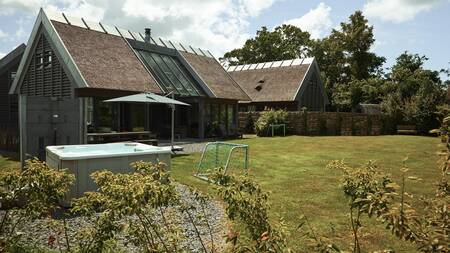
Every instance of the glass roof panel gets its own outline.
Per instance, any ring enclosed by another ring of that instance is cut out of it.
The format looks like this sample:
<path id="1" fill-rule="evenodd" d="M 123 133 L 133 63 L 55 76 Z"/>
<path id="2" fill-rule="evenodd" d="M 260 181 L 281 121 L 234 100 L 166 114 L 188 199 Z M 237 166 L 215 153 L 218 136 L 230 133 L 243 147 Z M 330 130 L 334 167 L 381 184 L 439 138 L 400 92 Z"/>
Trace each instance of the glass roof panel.
<path id="1" fill-rule="evenodd" d="M 199 96 L 200 94 L 195 85 L 195 81 L 176 57 L 153 52 L 149 52 L 144 50 L 136 50 L 145 64 L 159 82 L 169 91 L 174 91 L 176 94 L 184 96 Z"/>
<path id="2" fill-rule="evenodd" d="M 186 72 L 182 70 L 185 68 L 175 59 L 173 57 L 165 56 L 163 58 L 176 76 L 180 81 L 185 90 L 191 95 L 194 96 L 198 96 L 199 92 L 195 89 L 195 85 L 193 80 L 188 77 Z"/>
<path id="3" fill-rule="evenodd" d="M 155 54 L 156 53 L 151 53 L 151 55 L 155 61 L 158 65 L 158 66 L 163 72 L 167 77 L 178 92 L 180 94 L 184 95 L 188 95 L 188 93 L 184 88 L 173 72 L 167 65 L 164 61 L 162 57 L 163 57 L 163 55 Z"/>
<path id="4" fill-rule="evenodd" d="M 170 83 L 170 82 L 164 74 L 160 69 L 155 61 L 154 61 L 149 52 L 138 50 L 137 51 L 143 61 L 147 66 L 159 83 L 163 84 L 164 86 L 169 92 L 174 90 L 173 86 Z"/>

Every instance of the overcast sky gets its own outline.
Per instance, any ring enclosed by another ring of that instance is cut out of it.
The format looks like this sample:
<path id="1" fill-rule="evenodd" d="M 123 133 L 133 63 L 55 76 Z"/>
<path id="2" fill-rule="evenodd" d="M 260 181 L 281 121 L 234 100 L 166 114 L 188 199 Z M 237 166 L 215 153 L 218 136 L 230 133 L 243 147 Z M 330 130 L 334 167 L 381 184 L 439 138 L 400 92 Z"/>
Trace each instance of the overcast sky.
<path id="1" fill-rule="evenodd" d="M 61 11 L 73 16 L 77 16 L 136 31 L 143 31 L 144 27 L 151 27 L 153 35 L 203 48 L 208 49 L 217 57 L 229 50 L 241 46 L 246 39 L 255 35 L 256 30 L 265 25 L 271 29 L 280 24 L 287 23 L 295 25 L 310 32 L 314 38 L 320 38 L 328 35 L 332 28 L 338 27 L 340 22 L 347 21 L 349 15 L 356 10 L 362 10 L 374 28 L 376 41 L 372 50 L 378 54 L 386 57 L 388 61 L 385 67 L 389 67 L 400 53 L 406 50 L 415 53 L 424 54 L 430 58 L 427 67 L 436 70 L 450 67 L 450 0 L 336 0 L 332 1 L 298 0 L 126 0 L 122 1 L 114 0 L 0 0 L 0 58 L 22 42 L 26 43 L 40 7 Z"/>

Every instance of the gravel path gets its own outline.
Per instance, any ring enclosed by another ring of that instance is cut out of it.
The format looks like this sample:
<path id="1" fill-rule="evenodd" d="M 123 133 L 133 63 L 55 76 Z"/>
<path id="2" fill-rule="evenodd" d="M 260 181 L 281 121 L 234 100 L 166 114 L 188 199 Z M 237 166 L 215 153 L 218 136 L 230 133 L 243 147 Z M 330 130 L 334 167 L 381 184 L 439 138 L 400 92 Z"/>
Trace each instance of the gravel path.
<path id="1" fill-rule="evenodd" d="M 206 141 L 204 142 L 200 142 L 182 143 L 176 143 L 173 145 L 183 147 L 183 151 L 177 152 L 177 154 L 188 154 L 200 152 L 200 153 L 204 151 L 203 150 L 206 144 L 210 142 L 211 141 Z M 170 143 L 160 143 L 159 146 L 170 146 Z"/>
<path id="2" fill-rule="evenodd" d="M 65 250 L 64 236 L 57 234 L 49 225 L 51 219 L 38 219 L 38 220 L 27 222 L 23 227 L 17 228 L 22 234 L 21 241 L 30 244 L 34 244 L 38 246 L 56 249 L 60 248 Z M 225 245 L 223 236 L 226 234 L 226 214 L 221 204 L 217 201 L 208 199 L 205 204 L 204 208 L 209 225 L 211 227 L 214 243 L 216 249 L 224 249 Z M 203 252 L 201 242 L 197 238 L 195 229 L 187 214 L 181 212 L 179 206 L 169 207 L 164 211 L 174 214 L 173 222 L 179 225 L 186 237 L 192 239 L 182 242 L 182 248 L 190 252 Z M 204 214 L 200 212 L 200 206 L 198 202 L 188 188 L 183 185 L 177 185 L 177 190 L 180 194 L 182 200 L 184 204 L 191 204 L 199 207 L 197 210 L 191 210 L 189 215 L 195 219 L 195 225 L 199 231 L 205 244 L 209 244 L 210 240 L 210 233 L 207 224 L 203 218 L 198 218 Z M 91 226 L 92 222 L 88 217 L 79 216 L 66 219 L 68 227 L 68 236 L 75 244 L 75 235 L 77 230 Z M 126 235 L 122 233 L 116 235 L 118 242 L 118 246 L 121 251 L 128 252 L 135 252 L 139 250 L 134 245 L 127 243 L 125 239 Z M 53 247 L 49 247 L 49 238 L 59 238 L 53 243 Z M 156 214 L 155 220 L 162 220 Z M 135 217 L 126 217 L 129 219 L 138 219 Z"/>

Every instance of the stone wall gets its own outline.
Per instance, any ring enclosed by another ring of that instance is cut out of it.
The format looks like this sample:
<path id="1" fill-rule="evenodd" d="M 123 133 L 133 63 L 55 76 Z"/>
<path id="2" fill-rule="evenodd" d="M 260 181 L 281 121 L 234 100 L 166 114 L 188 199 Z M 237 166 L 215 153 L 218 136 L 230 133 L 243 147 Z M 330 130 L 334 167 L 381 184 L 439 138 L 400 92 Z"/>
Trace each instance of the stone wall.
<path id="1" fill-rule="evenodd" d="M 290 134 L 318 136 L 319 135 L 359 135 L 357 136 L 374 135 L 387 134 L 383 125 L 385 121 L 382 115 L 371 115 L 359 113 L 320 112 L 300 112 L 288 112 L 288 122 L 287 129 Z M 251 117 L 255 123 L 259 116 L 260 112 L 239 112 L 238 120 L 238 124 L 240 131 L 246 133 L 245 128 L 249 117 Z"/>

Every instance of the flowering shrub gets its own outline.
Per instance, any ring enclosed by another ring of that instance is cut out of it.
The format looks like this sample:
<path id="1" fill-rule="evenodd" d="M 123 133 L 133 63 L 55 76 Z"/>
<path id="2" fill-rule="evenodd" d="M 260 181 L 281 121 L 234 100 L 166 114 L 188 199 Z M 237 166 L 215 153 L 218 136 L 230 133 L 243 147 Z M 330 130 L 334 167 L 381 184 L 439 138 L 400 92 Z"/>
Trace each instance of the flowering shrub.
<path id="1" fill-rule="evenodd" d="M 288 122 L 287 117 L 288 119 L 288 115 L 287 111 L 283 110 L 276 110 L 270 109 L 260 113 L 259 119 L 255 122 L 254 126 L 255 132 L 258 136 L 267 136 L 269 130 L 269 126 L 272 124 L 287 124 Z"/>

